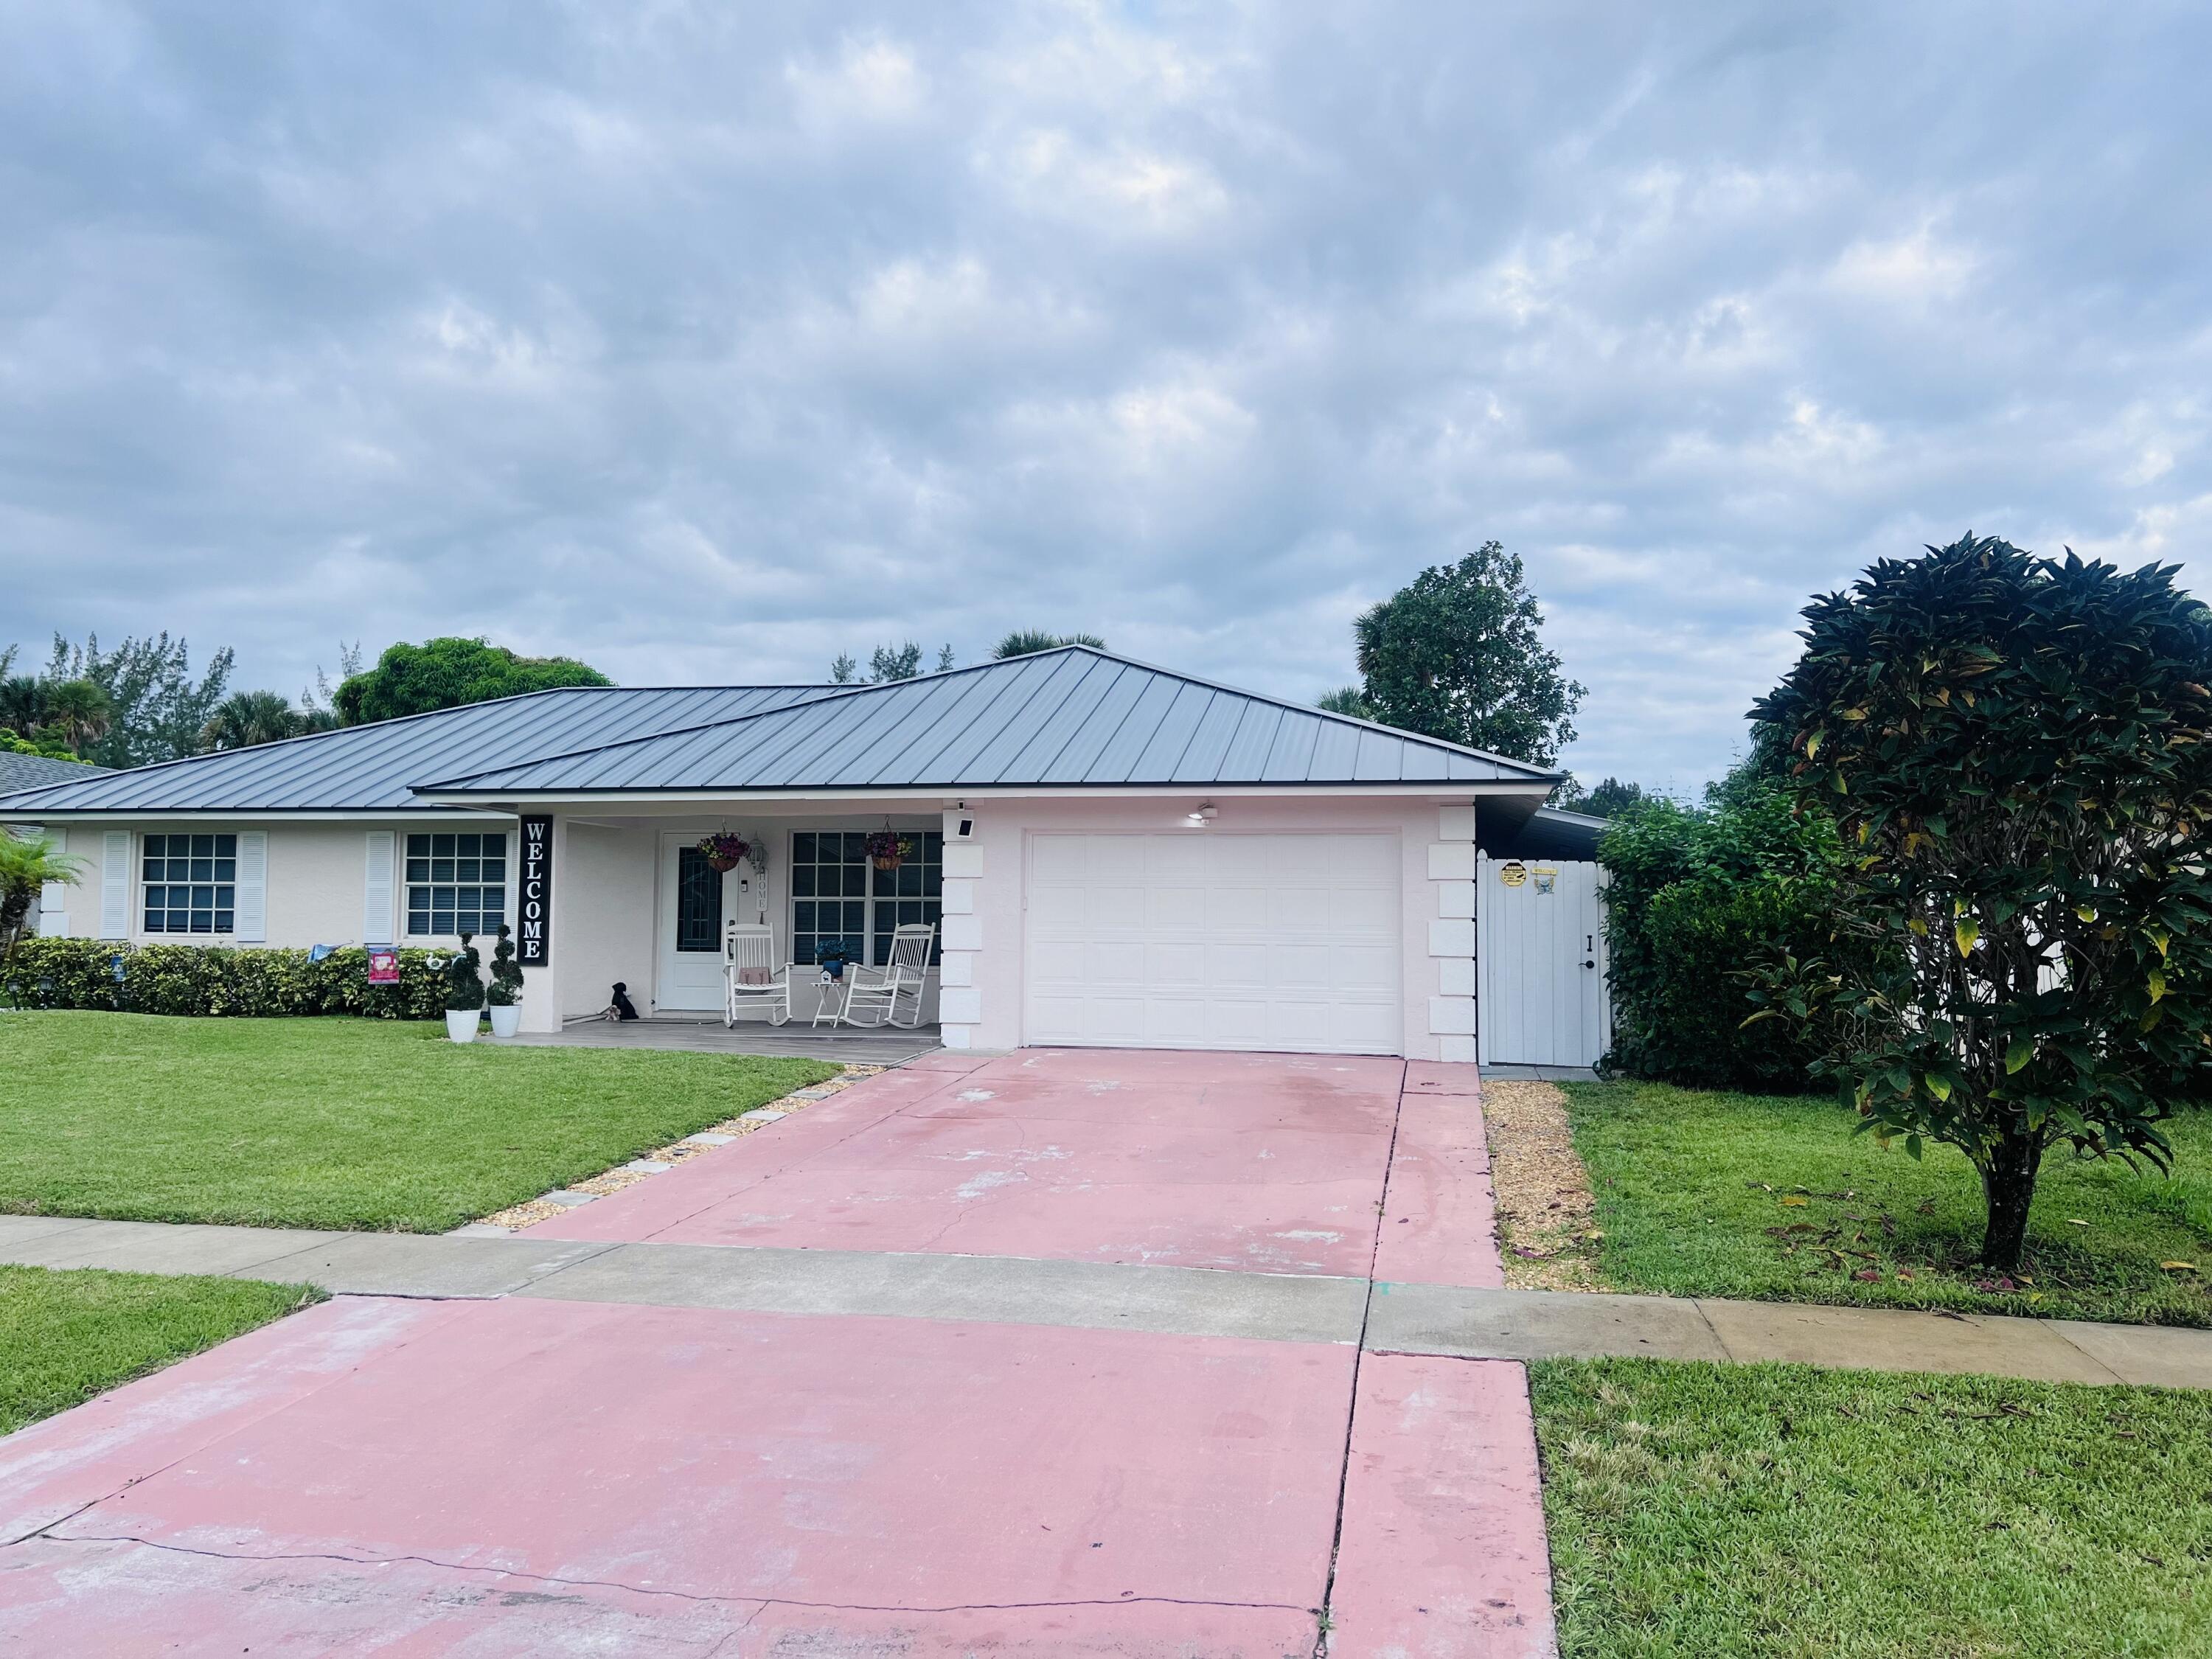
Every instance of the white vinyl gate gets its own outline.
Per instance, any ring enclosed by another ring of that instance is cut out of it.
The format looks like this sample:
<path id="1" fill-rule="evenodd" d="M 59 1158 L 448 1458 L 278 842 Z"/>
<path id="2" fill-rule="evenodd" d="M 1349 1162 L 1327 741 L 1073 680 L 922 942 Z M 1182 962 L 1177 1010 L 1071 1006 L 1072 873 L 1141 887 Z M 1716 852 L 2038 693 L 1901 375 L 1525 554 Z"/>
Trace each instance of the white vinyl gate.
<path id="1" fill-rule="evenodd" d="M 1600 867 L 1592 861 L 1479 860 L 1477 885 L 1480 1056 L 1482 1063 L 1578 1066 L 1594 1066 L 1609 1043 L 1611 1012 L 1607 988 Z"/>

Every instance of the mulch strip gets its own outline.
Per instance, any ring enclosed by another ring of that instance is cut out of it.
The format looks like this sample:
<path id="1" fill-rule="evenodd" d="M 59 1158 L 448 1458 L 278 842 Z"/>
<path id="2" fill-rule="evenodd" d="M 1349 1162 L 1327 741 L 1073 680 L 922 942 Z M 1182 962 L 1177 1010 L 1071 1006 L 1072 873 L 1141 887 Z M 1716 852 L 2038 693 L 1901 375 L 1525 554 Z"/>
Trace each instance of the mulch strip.
<path id="1" fill-rule="evenodd" d="M 1587 1172 L 1573 1146 L 1565 1094 L 1553 1084 L 1534 1081 L 1484 1081 L 1480 1094 L 1488 1141 L 1505 1281 L 1510 1288 L 1554 1291 L 1599 1291 L 1610 1288 L 1597 1268 L 1597 1232 L 1593 1224 L 1594 1200 Z"/>

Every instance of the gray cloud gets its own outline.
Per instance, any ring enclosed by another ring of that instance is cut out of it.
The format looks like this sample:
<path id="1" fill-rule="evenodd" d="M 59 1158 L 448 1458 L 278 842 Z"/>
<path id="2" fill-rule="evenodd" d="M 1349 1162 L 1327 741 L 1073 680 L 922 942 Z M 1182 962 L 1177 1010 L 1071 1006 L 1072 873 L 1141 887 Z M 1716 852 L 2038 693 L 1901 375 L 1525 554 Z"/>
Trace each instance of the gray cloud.
<path id="1" fill-rule="evenodd" d="M 1972 529 L 2122 558 L 2186 560 L 2212 520 L 2205 104 L 2194 84 L 2212 27 L 2185 5 L 2084 13 L 2000 7 L 1328 8 L 817 8 L 109 4 L 0 10 L 0 639 L 183 628 L 201 647 L 235 643 L 247 682 L 296 686 L 336 645 L 462 630 L 585 656 L 628 682 L 816 677 L 836 650 L 908 635 L 975 655 L 1007 626 L 1090 627 L 1131 653 L 1303 698 L 1350 677 L 1349 618 L 1417 570 L 1496 535 L 1526 557 L 1571 669 L 1591 688 L 1572 764 L 1688 787 L 1726 764 L 1747 703 L 1789 661 L 1796 607 L 1872 558 Z"/>

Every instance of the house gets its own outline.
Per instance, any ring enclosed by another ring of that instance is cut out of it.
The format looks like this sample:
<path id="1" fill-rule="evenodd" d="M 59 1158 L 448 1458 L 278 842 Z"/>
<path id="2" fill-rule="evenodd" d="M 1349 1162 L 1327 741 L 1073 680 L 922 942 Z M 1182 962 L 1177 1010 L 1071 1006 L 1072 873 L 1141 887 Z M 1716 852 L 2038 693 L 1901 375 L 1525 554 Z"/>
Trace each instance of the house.
<path id="1" fill-rule="evenodd" d="M 1092 1044 L 1382 1054 L 1441 1060 L 1476 1058 L 1478 863 L 1514 853 L 1517 836 L 1575 837 L 1579 819 L 1540 811 L 1559 776 L 1537 767 L 1074 647 L 879 685 L 562 689 L 62 783 L 0 798 L 0 819 L 41 824 L 89 868 L 46 932 L 147 943 L 443 945 L 509 921 L 524 943 L 524 1029 L 547 1031 L 603 1009 L 616 981 L 651 1015 L 715 1016 L 723 1006 L 719 943 L 727 921 L 768 921 L 784 959 L 809 965 L 830 950 L 881 961 L 899 923 L 939 924 L 925 1011 L 950 1047 Z M 718 873 L 696 843 L 725 829 L 752 845 L 754 857 Z M 864 838 L 889 826 L 909 848 L 897 869 L 876 868 Z"/>
<path id="2" fill-rule="evenodd" d="M 50 784 L 105 775 L 109 769 L 79 762 L 0 750 L 0 796 Z"/>

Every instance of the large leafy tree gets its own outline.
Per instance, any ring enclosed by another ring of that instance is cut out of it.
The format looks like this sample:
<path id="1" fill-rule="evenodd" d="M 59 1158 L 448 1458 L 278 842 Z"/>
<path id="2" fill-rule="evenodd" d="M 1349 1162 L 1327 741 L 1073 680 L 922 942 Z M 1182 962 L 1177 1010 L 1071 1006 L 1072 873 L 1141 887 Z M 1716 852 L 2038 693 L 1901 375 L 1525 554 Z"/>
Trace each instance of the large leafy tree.
<path id="1" fill-rule="evenodd" d="M 1576 734 L 1571 721 L 1585 688 L 1563 676 L 1560 658 L 1541 643 L 1541 608 L 1527 587 L 1522 560 L 1491 540 L 1455 564 L 1425 569 L 1412 583 L 1360 617 L 1355 625 L 1357 659 L 1372 717 L 1389 725 L 1548 767 Z"/>
<path id="2" fill-rule="evenodd" d="M 2212 628 L 2167 568 L 2039 558 L 2000 540 L 1970 537 L 1914 560 L 1880 562 L 1854 587 L 1808 606 L 1803 655 L 1779 688 L 1752 711 L 1789 763 L 1788 785 L 1802 813 L 1834 817 L 1846 858 L 1836 878 L 1833 957 L 1795 963 L 1760 994 L 1770 1012 L 1796 1022 L 1833 1018 L 1843 1035 L 1820 1061 L 1872 1129 L 1917 1156 L 1928 1140 L 1956 1146 L 1979 1173 L 1987 1206 L 1983 1262 L 2002 1272 L 2020 1265 L 2038 1170 L 2052 1147 L 2166 1165 L 2167 1104 L 2212 1048 Z"/>
<path id="3" fill-rule="evenodd" d="M 562 657 L 527 658 L 481 638 L 435 638 L 418 646 L 401 641 L 386 648 L 372 669 L 349 676 L 338 686 L 333 700 L 340 720 L 349 726 L 414 714 L 558 687 L 611 685 L 611 679 L 578 660 Z"/>

